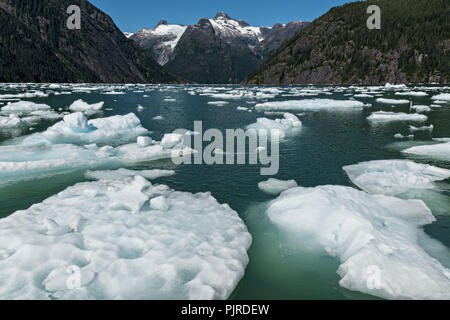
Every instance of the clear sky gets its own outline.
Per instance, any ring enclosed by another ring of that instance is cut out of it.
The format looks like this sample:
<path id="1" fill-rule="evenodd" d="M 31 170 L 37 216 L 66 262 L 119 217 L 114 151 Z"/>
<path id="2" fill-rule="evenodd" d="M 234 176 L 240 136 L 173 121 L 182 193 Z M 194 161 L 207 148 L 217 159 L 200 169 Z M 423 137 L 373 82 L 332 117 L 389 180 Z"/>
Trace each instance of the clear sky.
<path id="1" fill-rule="evenodd" d="M 332 7 L 353 1 L 347 0 L 223 0 L 219 1 L 215 0 L 90 0 L 90 2 L 111 16 L 120 29 L 125 32 L 136 32 L 144 27 L 153 28 L 159 20 L 163 19 L 169 22 L 187 25 L 197 23 L 201 17 L 214 17 L 217 12 L 223 11 L 233 18 L 244 20 L 254 26 L 272 26 L 278 22 L 285 23 L 295 20 L 311 21 L 325 13 Z"/>

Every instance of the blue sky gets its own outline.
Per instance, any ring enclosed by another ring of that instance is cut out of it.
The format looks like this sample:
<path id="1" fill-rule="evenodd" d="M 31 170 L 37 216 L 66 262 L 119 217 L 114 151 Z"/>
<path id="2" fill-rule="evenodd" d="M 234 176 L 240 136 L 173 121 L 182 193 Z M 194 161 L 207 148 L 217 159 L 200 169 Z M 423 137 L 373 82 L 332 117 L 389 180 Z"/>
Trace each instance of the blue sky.
<path id="1" fill-rule="evenodd" d="M 224 11 L 234 18 L 245 20 L 250 24 L 256 26 L 272 26 L 277 22 L 285 23 L 294 20 L 311 21 L 328 11 L 332 7 L 351 2 L 350 0 L 224 0 L 218 1 L 212 0 L 95 0 L 89 1 L 111 16 L 120 29 L 127 32 L 136 32 L 144 27 L 153 28 L 159 20 L 164 19 L 171 23 L 178 23 L 186 25 L 195 23 L 202 17 L 214 17 L 217 12 Z"/>

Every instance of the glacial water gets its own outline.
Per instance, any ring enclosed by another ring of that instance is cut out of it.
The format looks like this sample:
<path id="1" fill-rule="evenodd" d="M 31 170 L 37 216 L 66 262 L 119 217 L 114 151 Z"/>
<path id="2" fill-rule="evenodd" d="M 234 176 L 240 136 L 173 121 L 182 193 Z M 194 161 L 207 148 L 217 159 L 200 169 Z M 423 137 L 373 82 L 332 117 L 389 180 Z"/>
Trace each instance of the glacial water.
<path id="1" fill-rule="evenodd" d="M 295 179 L 299 186 L 339 185 L 355 187 L 341 168 L 364 161 L 387 159 L 407 159 L 401 150 L 423 142 L 429 143 L 432 138 L 450 137 L 450 102 L 444 103 L 428 112 L 428 121 L 417 126 L 434 125 L 433 133 L 418 132 L 414 140 L 393 138 L 395 133 L 410 134 L 407 121 L 372 124 L 366 119 L 374 111 L 409 112 L 409 104 L 394 105 L 377 103 L 375 98 L 405 99 L 412 100 L 415 105 L 434 105 L 431 97 L 436 94 L 449 91 L 449 87 L 429 89 L 424 97 L 394 95 L 399 89 L 387 90 L 374 88 L 374 98 L 352 98 L 362 88 L 352 87 L 312 87 L 318 94 L 309 96 L 285 96 L 294 88 L 290 87 L 277 87 L 281 93 L 262 99 L 250 99 L 246 97 L 235 97 L 231 99 L 216 98 L 201 94 L 205 88 L 218 92 L 226 92 L 236 89 L 257 91 L 264 88 L 232 86 L 118 86 L 112 89 L 125 93 L 116 95 L 101 94 L 105 89 L 59 95 L 53 93 L 61 90 L 32 86 L 25 89 L 38 88 L 49 93 L 49 97 L 37 97 L 24 100 L 47 104 L 55 110 L 62 107 L 66 112 L 68 106 L 77 99 L 82 99 L 88 103 L 105 102 L 102 112 L 89 117 L 94 118 L 135 112 L 144 127 L 150 130 L 152 139 L 160 140 L 164 134 L 179 128 L 193 130 L 194 120 L 202 120 L 204 130 L 210 128 L 227 129 L 242 128 L 256 121 L 257 117 L 277 118 L 281 115 L 263 113 L 253 109 L 255 104 L 270 101 L 313 99 L 357 100 L 373 105 L 359 110 L 343 110 L 297 111 L 303 126 L 300 134 L 286 139 L 280 143 L 280 172 L 274 177 L 282 180 Z M 270 222 L 265 214 L 267 202 L 276 198 L 258 190 L 257 183 L 268 178 L 260 175 L 260 167 L 256 165 L 175 165 L 169 160 L 161 160 L 130 167 L 136 170 L 156 168 L 175 170 L 175 175 L 158 179 L 154 183 L 163 183 L 174 189 L 193 193 L 209 191 L 221 203 L 227 203 L 236 211 L 246 224 L 253 238 L 253 243 L 249 250 L 249 263 L 244 276 L 230 297 L 232 299 L 372 299 L 376 297 L 345 289 L 338 285 L 340 277 L 335 273 L 340 263 L 336 258 L 312 252 L 300 245 L 292 246 Z M 65 174 L 20 182 L 0 188 L 0 218 L 29 207 L 53 195 L 78 182 L 85 181 L 83 170 Z M 450 248 L 450 192 L 447 181 L 442 181 L 438 190 L 420 196 L 432 209 L 437 221 L 425 228 L 427 234 Z M 450 169 L 450 162 L 415 157 L 407 157 L 415 161 Z M 31 129 L 16 135 L 23 135 L 44 130 L 56 121 L 44 120 Z M 0 131 L 0 144 L 10 144 L 13 138 L 11 132 Z M 4 87 L 0 94 L 12 94 L 23 91 Z M 207 102 L 219 100 L 230 102 L 222 106 L 212 105 Z M 252 112 L 236 110 L 238 106 L 249 108 Z M 1 109 L 8 101 L 0 101 Z M 187 91 L 198 91 L 194 95 Z M 163 119 L 154 119 L 158 115 Z"/>

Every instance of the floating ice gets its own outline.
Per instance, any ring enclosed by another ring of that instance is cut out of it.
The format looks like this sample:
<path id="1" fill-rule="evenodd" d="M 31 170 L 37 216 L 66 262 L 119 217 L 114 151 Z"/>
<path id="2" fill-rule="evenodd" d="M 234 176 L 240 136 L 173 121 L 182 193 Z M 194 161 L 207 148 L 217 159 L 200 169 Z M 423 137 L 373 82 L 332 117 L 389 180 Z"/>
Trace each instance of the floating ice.
<path id="1" fill-rule="evenodd" d="M 171 176 L 175 174 L 175 171 L 171 170 L 162 170 L 158 169 L 146 170 L 132 170 L 121 168 L 117 170 L 109 170 L 87 171 L 84 176 L 89 179 L 98 180 L 122 180 L 129 177 L 141 176 L 147 179 L 152 180 L 157 179 L 163 177 Z"/>
<path id="2" fill-rule="evenodd" d="M 393 99 L 380 98 L 376 99 L 376 103 L 377 102 L 385 104 L 409 104 L 410 102 L 409 100 L 397 99 Z"/>
<path id="3" fill-rule="evenodd" d="M 401 84 L 393 85 L 389 83 L 386 83 L 385 86 L 386 89 L 405 89 L 408 87 L 404 84 Z"/>
<path id="4" fill-rule="evenodd" d="M 260 130 L 263 130 L 269 134 L 272 133 L 276 133 L 280 138 L 284 138 L 287 136 L 296 134 L 300 132 L 302 126 L 302 122 L 294 115 L 290 113 L 284 113 L 283 118 L 274 120 L 266 118 L 258 118 L 256 123 L 251 124 L 246 127 L 247 130 L 251 131 L 255 130 L 256 134 L 258 134 Z"/>
<path id="5" fill-rule="evenodd" d="M 85 102 L 81 99 L 75 101 L 70 105 L 69 109 L 74 112 L 82 112 L 88 115 L 91 115 L 101 111 L 102 108 L 105 102 L 101 102 L 93 104 L 89 104 Z"/>
<path id="6" fill-rule="evenodd" d="M 269 110 L 267 111 L 274 110 L 299 111 L 329 110 L 358 110 L 363 108 L 365 104 L 361 102 L 352 100 L 344 100 L 322 99 L 307 99 L 303 100 L 291 100 L 287 101 L 267 102 L 254 105 L 256 109 L 262 111 Z"/>
<path id="7" fill-rule="evenodd" d="M 411 105 L 411 109 L 416 111 L 418 113 L 430 112 L 431 110 L 432 109 L 428 106 L 424 105 Z"/>
<path id="8" fill-rule="evenodd" d="M 411 126 L 410 124 L 409 128 L 410 132 L 425 131 L 432 132 L 434 128 L 434 126 L 432 125 L 419 127 Z"/>
<path id="9" fill-rule="evenodd" d="M 19 102 L 9 103 L 0 109 L 4 112 L 23 112 L 42 111 L 46 111 L 51 110 L 51 107 L 45 104 L 37 104 L 33 102 L 29 101 L 17 101 Z"/>
<path id="10" fill-rule="evenodd" d="M 0 259 L 0 299 L 227 299 L 244 274 L 248 259 L 247 251 L 251 242 L 251 237 L 238 214 L 227 205 L 222 205 L 208 193 L 191 194 L 172 190 L 163 185 L 153 185 L 141 176 L 121 180 L 106 180 L 77 184 L 24 211 L 19 211 L 0 221 L 0 252 L 6 252 Z"/>
<path id="11" fill-rule="evenodd" d="M 372 195 L 348 187 L 338 186 L 321 186 L 313 188 L 293 188 L 283 192 L 279 197 L 270 203 L 267 209 L 268 217 L 276 226 L 289 235 L 288 239 L 304 245 L 311 250 L 318 249 L 338 258 L 341 264 L 336 272 L 343 278 L 338 282 L 342 287 L 389 299 L 450 299 L 450 270 L 446 268 L 436 259 L 430 256 L 423 248 L 433 246 L 441 248 L 444 255 L 448 255 L 444 246 L 426 235 L 421 227 L 436 221 L 431 212 L 421 200 L 405 200 L 382 195 Z"/>
<path id="12" fill-rule="evenodd" d="M 258 183 L 258 188 L 264 192 L 269 194 L 276 195 L 277 195 L 286 190 L 298 186 L 295 180 L 288 180 L 286 181 L 280 180 L 273 178 L 269 178 L 268 180 L 264 181 Z"/>
<path id="13" fill-rule="evenodd" d="M 419 91 L 406 91 L 402 92 L 396 92 L 395 95 L 404 96 L 409 96 L 424 97 L 429 95 L 425 92 Z"/>
<path id="14" fill-rule="evenodd" d="M 404 153 L 422 156 L 428 158 L 440 160 L 450 161 L 450 142 L 445 142 L 447 143 L 442 143 L 427 145 L 416 146 L 406 149 L 402 151 Z"/>
<path id="15" fill-rule="evenodd" d="M 402 134 L 398 133 L 394 135 L 394 138 L 399 139 L 414 139 L 414 135 L 408 135 L 406 136 Z"/>
<path id="16" fill-rule="evenodd" d="M 445 101 L 450 101 L 450 93 L 441 93 L 443 94 L 439 94 L 432 97 L 432 100 Z"/>
<path id="17" fill-rule="evenodd" d="M 367 119 L 372 122 L 378 122 L 399 121 L 403 121 L 424 122 L 428 120 L 427 116 L 420 114 L 410 114 L 399 112 L 398 113 L 392 112 L 379 111 L 371 114 Z"/>
<path id="18" fill-rule="evenodd" d="M 346 166 L 343 168 L 353 183 L 366 192 L 373 194 L 396 195 L 415 188 L 426 189 L 435 187 L 432 182 L 446 179 L 450 177 L 450 170 L 445 169 L 423 164 L 419 164 L 409 160 L 379 160 L 375 161 L 364 162 L 354 165 Z"/>
<path id="19" fill-rule="evenodd" d="M 88 121 L 85 115 L 80 112 L 66 115 L 63 120 L 50 127 L 45 131 L 40 133 L 36 133 L 23 139 L 23 144 L 27 145 L 36 144 L 45 144 L 49 145 L 66 143 L 82 145 L 95 143 L 100 144 L 104 144 L 113 143 L 118 144 L 130 141 L 136 139 L 138 136 L 148 134 L 147 130 L 141 126 L 140 120 L 132 113 L 122 116 L 118 115 L 105 118 L 92 119 Z"/>
<path id="20" fill-rule="evenodd" d="M 24 128 L 28 124 L 22 120 L 21 120 L 19 116 L 15 114 L 11 114 L 8 116 L 0 116 L 0 130 L 9 129 L 19 129 Z"/>
<path id="21" fill-rule="evenodd" d="M 226 101 L 211 101 L 207 103 L 210 105 L 223 106 L 224 106 L 230 103 Z"/>

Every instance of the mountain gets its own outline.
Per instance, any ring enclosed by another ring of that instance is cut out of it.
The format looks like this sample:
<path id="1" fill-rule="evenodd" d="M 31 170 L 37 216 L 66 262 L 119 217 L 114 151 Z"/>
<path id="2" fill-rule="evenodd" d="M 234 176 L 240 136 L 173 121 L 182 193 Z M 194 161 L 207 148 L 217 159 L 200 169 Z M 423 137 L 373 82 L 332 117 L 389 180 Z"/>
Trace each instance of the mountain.
<path id="1" fill-rule="evenodd" d="M 435 82 L 448 83 L 450 79 L 450 0 L 372 0 L 369 5 L 378 5 L 381 10 L 381 30 L 369 30 L 365 24 L 369 16 L 366 12 L 369 2 L 356 2 L 333 8 L 327 13 L 314 21 L 298 35 L 285 43 L 268 57 L 264 65 L 250 75 L 243 83 L 252 84 L 363 84 L 406 83 L 430 83 Z"/>
<path id="2" fill-rule="evenodd" d="M 130 37 L 142 47 L 149 51 L 158 62 L 187 79 L 200 83 L 239 83 L 251 72 L 261 65 L 270 52 L 275 49 L 284 41 L 292 37 L 302 30 L 309 23 L 300 21 L 295 21 L 288 24 L 277 23 L 274 27 L 253 27 L 244 21 L 231 18 L 225 12 L 219 12 L 214 19 L 202 18 L 195 24 L 187 26 L 169 24 L 162 19 L 154 29 L 143 29 Z"/>
<path id="3" fill-rule="evenodd" d="M 116 26 L 110 17 L 85 0 L 0 0 L 0 82 L 104 82 L 108 83 L 163 82 L 182 82 L 181 78 L 164 69 L 144 50 L 133 41 L 126 38 Z M 68 30 L 67 25 L 67 20 L 70 15 L 65 12 L 70 5 L 78 5 L 81 9 L 81 30 Z"/>
<path id="4" fill-rule="evenodd" d="M 180 25 L 169 25 L 166 20 L 161 20 L 154 29 L 148 29 L 144 28 L 135 34 L 130 35 L 129 38 L 133 39 L 140 46 L 150 52 L 154 59 L 161 65 L 165 65 L 169 60 L 170 56 L 172 53 L 179 40 L 185 31 L 187 27 Z"/>

